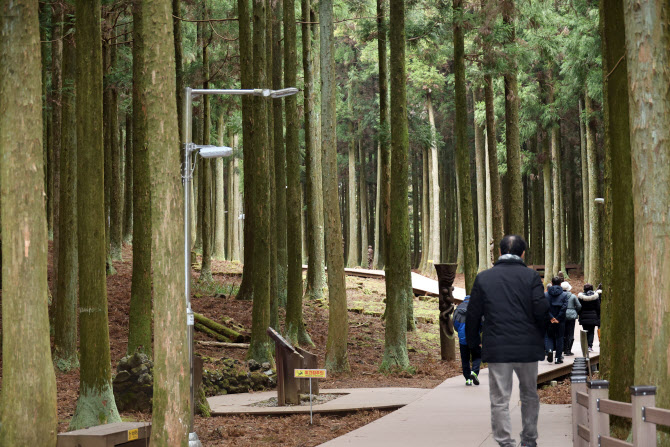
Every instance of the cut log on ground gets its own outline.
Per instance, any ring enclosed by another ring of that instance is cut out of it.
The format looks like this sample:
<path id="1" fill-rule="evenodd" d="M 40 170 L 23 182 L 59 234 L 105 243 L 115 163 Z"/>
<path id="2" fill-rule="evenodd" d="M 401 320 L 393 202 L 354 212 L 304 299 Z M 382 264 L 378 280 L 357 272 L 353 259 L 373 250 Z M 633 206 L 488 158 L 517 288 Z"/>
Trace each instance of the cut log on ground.
<path id="1" fill-rule="evenodd" d="M 249 337 L 212 320 L 198 313 L 194 313 L 195 319 L 197 323 L 228 339 L 226 340 L 218 340 L 223 342 L 232 341 L 240 343 L 249 341 Z"/>
<path id="2" fill-rule="evenodd" d="M 199 331 L 204 333 L 214 339 L 219 341 L 220 342 L 230 342 L 232 341 L 228 338 L 220 334 L 206 326 L 197 322 L 195 324 L 195 329 Z"/>
<path id="3" fill-rule="evenodd" d="M 201 341 L 197 341 L 198 344 L 205 346 L 222 347 L 226 348 L 245 349 L 249 349 L 249 343 L 235 343 L 223 342 Z"/>

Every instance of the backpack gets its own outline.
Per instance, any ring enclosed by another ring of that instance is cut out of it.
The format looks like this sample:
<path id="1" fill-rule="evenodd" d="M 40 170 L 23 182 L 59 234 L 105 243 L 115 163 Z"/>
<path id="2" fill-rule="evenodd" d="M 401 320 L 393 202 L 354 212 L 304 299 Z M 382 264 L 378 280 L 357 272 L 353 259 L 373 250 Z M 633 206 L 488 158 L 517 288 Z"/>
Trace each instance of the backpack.
<path id="1" fill-rule="evenodd" d="M 467 312 L 467 309 L 469 301 L 465 301 L 458 305 L 458 306 L 454 312 L 453 319 L 458 322 L 464 324 L 465 324 Z"/>

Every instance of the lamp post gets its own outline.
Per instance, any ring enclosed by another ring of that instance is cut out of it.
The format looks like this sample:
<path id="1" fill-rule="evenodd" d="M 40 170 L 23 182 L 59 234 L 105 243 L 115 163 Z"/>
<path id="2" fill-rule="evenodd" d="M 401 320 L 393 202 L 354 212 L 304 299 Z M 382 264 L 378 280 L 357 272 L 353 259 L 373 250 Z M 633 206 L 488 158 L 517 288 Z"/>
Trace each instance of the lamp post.
<path id="1" fill-rule="evenodd" d="M 277 90 L 263 89 L 193 89 L 188 87 L 185 89 L 183 115 L 184 161 L 182 169 L 182 175 L 184 190 L 184 227 L 185 291 L 187 326 L 187 340 L 189 355 L 190 396 L 189 447 L 203 447 L 194 429 L 195 394 L 193 369 L 194 347 L 194 315 L 191 305 L 191 268 L 190 263 L 191 251 L 190 205 L 190 197 L 192 177 L 195 166 L 193 162 L 196 154 L 204 158 L 215 158 L 231 156 L 234 150 L 228 147 L 207 145 L 197 145 L 192 142 L 192 99 L 202 95 L 234 95 L 239 96 L 248 95 L 269 98 L 281 98 L 299 93 L 297 88 L 286 88 Z"/>

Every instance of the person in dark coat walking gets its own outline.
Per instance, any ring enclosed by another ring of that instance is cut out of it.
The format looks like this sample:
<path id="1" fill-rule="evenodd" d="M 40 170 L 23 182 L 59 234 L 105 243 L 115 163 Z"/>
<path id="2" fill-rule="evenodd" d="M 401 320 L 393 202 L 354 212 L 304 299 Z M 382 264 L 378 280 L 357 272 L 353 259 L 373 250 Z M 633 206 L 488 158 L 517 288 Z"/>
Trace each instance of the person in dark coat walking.
<path id="1" fill-rule="evenodd" d="M 509 411 L 509 402 L 512 389 L 512 378 L 515 373 L 519 379 L 522 425 L 521 446 L 536 447 L 539 398 L 537 392 L 538 361 L 545 359 L 544 336 L 548 319 L 549 304 L 544 295 L 544 289 L 539 275 L 535 270 L 527 268 L 523 260 L 527 242 L 519 235 L 506 235 L 500 243 L 500 257 L 493 267 L 478 274 L 473 285 L 466 318 L 466 340 L 471 349 L 482 345 L 482 362 L 488 362 L 491 408 L 491 420 L 493 436 L 501 447 L 517 446 L 511 435 L 512 428 Z M 479 326 L 484 316 L 483 335 L 479 335 Z"/>
<path id="2" fill-rule="evenodd" d="M 563 355 L 565 328 L 566 314 L 569 296 L 560 285 L 562 281 L 560 277 L 557 276 L 552 279 L 552 284 L 548 289 L 545 295 L 549 303 L 549 311 L 550 323 L 547 329 L 545 340 L 545 346 L 547 353 L 547 360 L 552 363 L 554 349 L 556 352 L 556 364 L 563 364 Z"/>
<path id="3" fill-rule="evenodd" d="M 579 317 L 580 325 L 587 331 L 588 351 L 593 351 L 592 347 L 594 339 L 595 327 L 600 325 L 600 296 L 602 290 L 593 291 L 593 285 L 586 283 L 584 286 L 584 292 L 577 295 L 582 307 Z"/>
<path id="4" fill-rule="evenodd" d="M 568 307 L 566 313 L 566 319 L 564 343 L 564 352 L 566 356 L 573 356 L 572 348 L 574 341 L 574 335 L 575 323 L 579 313 L 581 310 L 581 304 L 576 296 L 571 293 L 572 287 L 566 280 L 560 285 L 569 296 L 568 301 Z"/>

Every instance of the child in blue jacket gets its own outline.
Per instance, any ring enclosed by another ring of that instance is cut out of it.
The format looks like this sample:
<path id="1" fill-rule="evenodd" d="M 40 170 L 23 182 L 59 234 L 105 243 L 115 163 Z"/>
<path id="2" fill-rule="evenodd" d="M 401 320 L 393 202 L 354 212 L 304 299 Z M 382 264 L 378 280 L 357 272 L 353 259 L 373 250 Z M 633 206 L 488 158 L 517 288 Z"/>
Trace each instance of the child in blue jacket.
<path id="1" fill-rule="evenodd" d="M 462 364 L 463 374 L 466 380 L 466 386 L 479 385 L 479 381 L 478 376 L 481 363 L 481 347 L 471 348 L 468 345 L 466 340 L 465 319 L 470 296 L 468 294 L 462 303 L 458 306 L 454 312 L 454 328 L 458 332 L 460 353 Z"/>

